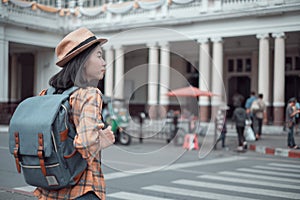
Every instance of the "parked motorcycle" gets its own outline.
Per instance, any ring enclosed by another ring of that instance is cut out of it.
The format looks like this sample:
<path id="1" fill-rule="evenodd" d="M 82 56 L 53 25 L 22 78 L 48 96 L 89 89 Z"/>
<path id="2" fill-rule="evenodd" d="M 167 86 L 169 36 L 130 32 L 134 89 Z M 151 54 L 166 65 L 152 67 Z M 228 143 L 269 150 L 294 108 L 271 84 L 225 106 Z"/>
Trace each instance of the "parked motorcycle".
<path id="1" fill-rule="evenodd" d="M 125 101 L 120 99 L 111 99 L 108 97 L 103 98 L 104 102 L 108 105 L 103 109 L 107 109 L 106 112 L 103 112 L 104 116 L 103 117 L 106 123 L 112 127 L 111 129 L 114 133 L 115 135 L 115 139 L 116 143 L 119 143 L 123 145 L 129 145 L 131 142 L 131 136 L 127 133 L 126 132 L 126 128 L 129 124 L 129 115 L 128 111 L 125 106 Z"/>

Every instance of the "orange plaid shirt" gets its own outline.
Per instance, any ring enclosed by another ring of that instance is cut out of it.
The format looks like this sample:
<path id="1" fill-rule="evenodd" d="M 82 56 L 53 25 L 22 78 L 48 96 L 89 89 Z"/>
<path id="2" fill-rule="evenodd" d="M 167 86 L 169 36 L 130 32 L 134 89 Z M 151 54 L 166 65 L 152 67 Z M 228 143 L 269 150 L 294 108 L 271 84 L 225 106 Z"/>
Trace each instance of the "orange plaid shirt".
<path id="1" fill-rule="evenodd" d="M 99 136 L 104 125 L 101 118 L 102 101 L 101 97 L 101 93 L 99 89 L 91 87 L 85 88 L 86 89 L 81 88 L 76 91 L 70 96 L 71 114 L 71 118 L 76 126 L 77 134 L 74 140 L 74 144 L 77 149 L 88 162 L 88 167 L 77 184 L 73 187 L 50 191 L 38 188 L 34 191 L 34 195 L 38 197 L 38 199 L 44 200 L 65 199 L 63 200 L 74 199 L 90 191 L 94 191 L 97 196 L 102 200 L 105 200 L 105 183 L 101 167 L 101 153 L 99 144 Z"/>

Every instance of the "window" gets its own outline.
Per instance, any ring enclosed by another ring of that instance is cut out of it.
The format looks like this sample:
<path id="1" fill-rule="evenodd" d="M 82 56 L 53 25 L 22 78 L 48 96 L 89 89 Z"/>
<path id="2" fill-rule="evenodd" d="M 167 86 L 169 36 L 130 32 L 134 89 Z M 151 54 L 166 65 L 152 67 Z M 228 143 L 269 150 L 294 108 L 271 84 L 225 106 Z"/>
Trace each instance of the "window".
<path id="1" fill-rule="evenodd" d="M 296 70 L 300 70 L 300 57 L 298 56 L 296 56 L 295 59 L 295 68 Z"/>
<path id="2" fill-rule="evenodd" d="M 292 61 L 292 57 L 286 57 L 285 60 L 285 70 L 287 71 L 291 71 L 292 69 L 293 64 Z"/>
<path id="3" fill-rule="evenodd" d="M 243 60 L 241 59 L 237 59 L 237 72 L 243 72 Z"/>
<path id="4" fill-rule="evenodd" d="M 246 62 L 245 71 L 247 72 L 251 72 L 252 68 L 251 61 L 252 60 L 248 58 L 247 60 L 246 58 Z"/>
<path id="5" fill-rule="evenodd" d="M 231 59 L 229 59 L 228 62 L 228 72 L 233 72 L 234 70 L 234 61 Z"/>
<path id="6" fill-rule="evenodd" d="M 230 72 L 241 73 L 247 73 L 251 72 L 252 68 L 252 62 L 251 58 L 247 57 L 243 57 L 245 58 L 232 58 L 227 60 L 227 69 L 230 74 Z"/>

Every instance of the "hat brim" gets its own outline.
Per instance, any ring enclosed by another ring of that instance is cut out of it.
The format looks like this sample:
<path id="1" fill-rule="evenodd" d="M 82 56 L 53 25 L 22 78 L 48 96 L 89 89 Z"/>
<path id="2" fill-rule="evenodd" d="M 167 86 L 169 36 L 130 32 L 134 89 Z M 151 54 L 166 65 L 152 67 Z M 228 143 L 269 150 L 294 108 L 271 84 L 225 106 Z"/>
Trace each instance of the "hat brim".
<path id="1" fill-rule="evenodd" d="M 92 45 L 96 43 L 99 43 L 100 46 L 106 43 L 107 41 L 107 39 L 100 38 L 95 40 L 94 40 L 82 46 L 71 53 L 67 55 L 60 60 L 56 62 L 56 66 L 57 65 L 60 67 L 62 67 L 73 58 L 77 55 L 82 52 L 86 49 Z"/>

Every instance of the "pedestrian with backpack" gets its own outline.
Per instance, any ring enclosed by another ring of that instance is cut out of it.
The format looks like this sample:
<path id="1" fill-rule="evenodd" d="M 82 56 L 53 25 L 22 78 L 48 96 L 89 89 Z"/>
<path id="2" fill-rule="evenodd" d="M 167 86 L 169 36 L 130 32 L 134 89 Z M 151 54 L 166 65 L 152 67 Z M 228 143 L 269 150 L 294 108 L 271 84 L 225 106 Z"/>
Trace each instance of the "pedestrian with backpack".
<path id="1" fill-rule="evenodd" d="M 235 122 L 236 129 L 238 136 L 238 144 L 237 151 L 244 151 L 246 148 L 247 150 L 247 143 L 245 140 L 244 134 L 245 126 L 245 122 L 247 118 L 247 114 L 245 109 L 240 106 L 234 110 L 232 118 L 232 121 Z"/>
<path id="2" fill-rule="evenodd" d="M 257 140 L 261 139 L 263 122 L 267 122 L 266 106 L 264 101 L 263 100 L 263 94 L 259 94 L 257 99 L 252 103 L 251 108 L 250 108 L 252 113 L 253 119 L 253 126 L 256 136 L 256 140 Z"/>
<path id="3" fill-rule="evenodd" d="M 58 59 L 57 64 L 62 69 L 49 80 L 50 88 L 42 92 L 40 96 L 29 98 L 19 105 L 11 121 L 10 128 L 10 152 L 15 156 L 18 172 L 22 169 L 26 182 L 37 187 L 33 194 L 40 200 L 69 199 L 83 200 L 88 199 L 92 200 L 105 199 L 105 184 L 101 166 L 101 150 L 113 144 L 115 140 L 113 133 L 110 126 L 106 128 L 101 116 L 102 108 L 102 103 L 101 92 L 97 87 L 98 83 L 104 76 L 106 63 L 103 58 L 101 46 L 108 40 L 97 37 L 89 30 L 85 28 L 80 28 L 65 36 L 61 41 L 56 48 L 56 52 Z M 28 123 L 36 123 L 36 126 L 28 126 Z M 57 128 L 64 125 L 65 129 L 59 129 Z M 29 108 L 25 105 L 34 105 Z M 35 166 L 29 166 L 34 162 Z"/>
<path id="4" fill-rule="evenodd" d="M 92 32 L 85 28 L 80 28 L 68 34 L 56 47 L 56 52 L 58 59 L 56 64 L 63 69 L 50 79 L 49 84 L 56 89 L 56 93 L 61 93 L 71 87 L 76 86 L 80 88 L 70 96 L 71 114 L 71 118 L 76 128 L 77 134 L 74 139 L 74 145 L 77 151 L 81 153 L 82 157 L 87 161 L 87 167 L 81 178 L 75 186 L 55 191 L 48 191 L 39 187 L 35 192 L 39 199 L 67 199 L 75 199 L 79 200 L 90 199 L 105 199 L 105 184 L 101 166 L 101 150 L 113 144 L 114 142 L 114 135 L 109 126 L 105 130 L 101 115 L 102 103 L 101 92 L 97 87 L 99 81 L 104 78 L 105 69 L 106 63 L 102 56 L 103 54 L 101 47 L 108 40 L 104 39 L 97 39 Z"/>

